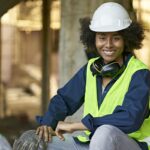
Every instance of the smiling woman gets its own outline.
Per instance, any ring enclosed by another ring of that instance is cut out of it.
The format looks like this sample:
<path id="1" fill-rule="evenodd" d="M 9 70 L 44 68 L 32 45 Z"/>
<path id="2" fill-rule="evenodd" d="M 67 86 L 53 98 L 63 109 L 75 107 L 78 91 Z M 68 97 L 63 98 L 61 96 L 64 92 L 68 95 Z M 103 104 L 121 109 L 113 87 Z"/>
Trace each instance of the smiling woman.
<path id="1" fill-rule="evenodd" d="M 68 149 L 75 150 L 141 150 L 150 150 L 150 142 L 146 139 L 150 138 L 150 129 L 149 102 L 150 80 L 150 72 L 145 64 L 144 64 L 132 54 L 133 49 L 138 49 L 141 45 L 144 33 L 142 26 L 135 22 L 132 22 L 126 10 L 120 4 L 112 2 L 107 2 L 98 7 L 91 20 L 86 19 L 84 23 L 82 19 L 81 28 L 81 42 L 88 48 L 94 49 L 97 53 L 98 57 L 90 59 L 87 64 L 82 67 L 72 78 L 66 85 L 58 90 L 56 95 L 52 98 L 47 111 L 44 116 L 37 116 L 37 122 L 41 125 L 36 129 L 36 134 L 41 138 L 48 142 L 48 149 L 53 150 L 64 150 Z M 76 112 L 83 103 L 84 105 L 83 119 L 78 122 L 68 122 L 64 121 L 66 117 Z"/>
<path id="2" fill-rule="evenodd" d="M 122 6 L 117 3 L 109 2 L 101 5 L 95 12 L 91 20 L 87 18 L 81 20 L 81 33 L 80 39 L 85 47 L 96 51 L 98 57 L 89 60 L 87 65 L 86 65 L 62 88 L 58 90 L 58 95 L 53 97 L 46 114 L 42 117 L 36 118 L 41 125 L 37 130 L 40 137 L 41 136 L 47 141 L 54 129 L 56 134 L 61 140 L 64 140 L 63 133 L 71 133 L 74 131 L 83 130 L 87 129 L 85 136 L 78 136 L 74 139 L 77 149 L 104 150 L 110 150 L 108 149 L 116 150 L 119 146 L 119 150 L 124 150 L 128 149 L 137 150 L 147 150 L 148 147 L 145 138 L 150 136 L 145 129 L 145 124 L 148 127 L 150 123 L 146 124 L 145 122 L 146 116 L 148 116 L 149 109 L 147 108 L 149 101 L 149 93 L 150 83 L 146 81 L 150 77 L 150 73 L 145 65 L 132 54 L 133 50 L 141 48 L 144 35 L 143 27 L 138 23 L 131 20 L 126 10 Z M 84 117 L 78 124 L 62 122 L 66 116 L 72 114 L 80 107 L 83 102 L 84 104 Z M 59 144 L 51 142 L 50 148 L 54 146 L 56 150 L 59 149 Z M 141 137 L 138 137 L 136 133 L 141 131 L 137 130 L 141 127 L 142 129 Z M 66 146 L 71 145 L 70 141 L 68 139 L 68 145 L 64 141 L 64 145 L 61 141 L 61 145 Z M 82 148 L 80 143 L 86 143 Z M 58 103 L 61 107 L 58 110 Z M 139 114 L 142 119 L 139 121 Z M 131 139 L 136 138 L 137 142 Z M 50 131 L 48 126 L 52 127 Z M 88 137 L 92 139 L 89 141 Z M 146 142 L 139 142 L 142 140 Z"/>

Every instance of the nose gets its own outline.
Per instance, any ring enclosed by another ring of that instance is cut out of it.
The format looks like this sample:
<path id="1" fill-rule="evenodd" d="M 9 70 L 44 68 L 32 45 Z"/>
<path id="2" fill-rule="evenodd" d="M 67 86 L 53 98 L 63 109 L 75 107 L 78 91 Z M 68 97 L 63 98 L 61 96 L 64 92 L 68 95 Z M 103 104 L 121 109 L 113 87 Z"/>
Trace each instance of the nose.
<path id="1" fill-rule="evenodd" d="M 108 48 L 112 48 L 113 46 L 112 39 L 110 38 L 109 37 L 106 41 L 106 45 L 104 45 Z"/>

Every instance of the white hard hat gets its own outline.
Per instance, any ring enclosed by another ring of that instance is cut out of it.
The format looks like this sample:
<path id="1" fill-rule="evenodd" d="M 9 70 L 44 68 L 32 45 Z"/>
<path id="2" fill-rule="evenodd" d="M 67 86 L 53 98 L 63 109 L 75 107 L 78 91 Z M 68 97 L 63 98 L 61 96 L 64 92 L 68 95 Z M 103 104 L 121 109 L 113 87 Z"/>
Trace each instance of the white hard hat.
<path id="1" fill-rule="evenodd" d="M 99 32 L 112 32 L 121 30 L 126 28 L 130 26 L 131 22 L 132 22 L 129 16 L 127 11 L 126 11 L 124 7 L 117 3 L 113 2 L 108 2 L 101 5 L 101 6 L 96 9 L 92 18 L 91 23 L 89 26 L 89 27 L 92 31 Z"/>

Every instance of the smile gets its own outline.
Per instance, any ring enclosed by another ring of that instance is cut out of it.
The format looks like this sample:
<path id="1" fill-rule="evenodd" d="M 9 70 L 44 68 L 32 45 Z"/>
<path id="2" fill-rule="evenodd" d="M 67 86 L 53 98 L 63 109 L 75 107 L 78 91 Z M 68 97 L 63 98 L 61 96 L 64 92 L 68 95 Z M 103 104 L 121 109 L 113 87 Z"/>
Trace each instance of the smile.
<path id="1" fill-rule="evenodd" d="M 104 52 L 103 50 L 104 54 L 110 56 L 114 54 L 116 52 L 114 51 L 110 50 L 112 51 L 108 50 L 104 50 Z"/>

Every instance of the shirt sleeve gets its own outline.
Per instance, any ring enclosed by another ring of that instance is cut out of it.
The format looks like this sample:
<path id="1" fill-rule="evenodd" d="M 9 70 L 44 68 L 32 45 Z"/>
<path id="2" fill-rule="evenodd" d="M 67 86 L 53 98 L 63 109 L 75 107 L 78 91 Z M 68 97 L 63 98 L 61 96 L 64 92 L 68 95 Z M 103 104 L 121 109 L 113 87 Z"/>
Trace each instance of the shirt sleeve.
<path id="1" fill-rule="evenodd" d="M 37 116 L 36 119 L 39 124 L 44 125 L 50 125 L 54 130 L 58 122 L 64 120 L 66 117 L 67 116 L 71 115 L 83 104 L 85 91 L 85 76 L 86 66 L 88 65 L 86 65 L 82 67 L 72 78 L 65 86 L 57 91 L 57 95 L 54 96 L 51 100 L 48 107 L 48 111 L 43 115 L 45 116 Z"/>
<path id="2" fill-rule="evenodd" d="M 94 133 L 97 128 L 102 125 L 107 124 L 115 126 L 122 130 L 123 132 L 128 134 L 129 133 L 133 132 L 139 129 L 143 122 L 145 118 L 147 118 L 149 115 L 149 104 L 150 84 L 150 71 L 144 69 L 136 72 L 132 77 L 128 91 L 125 96 L 124 101 L 122 106 L 117 106 L 112 114 L 103 116 L 104 117 L 93 117 L 93 116 L 89 114 L 82 119 L 82 123 L 92 132 Z"/>

